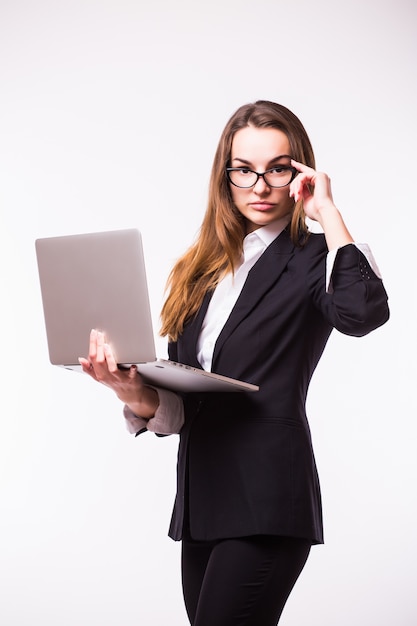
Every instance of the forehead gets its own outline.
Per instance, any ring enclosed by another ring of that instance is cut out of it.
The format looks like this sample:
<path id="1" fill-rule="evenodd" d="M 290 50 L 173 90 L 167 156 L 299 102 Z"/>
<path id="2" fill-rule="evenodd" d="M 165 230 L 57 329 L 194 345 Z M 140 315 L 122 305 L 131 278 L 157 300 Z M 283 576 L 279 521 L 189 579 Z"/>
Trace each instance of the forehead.
<path id="1" fill-rule="evenodd" d="M 231 158 L 240 158 L 249 161 L 263 160 L 270 161 L 281 155 L 286 155 L 290 154 L 290 146 L 289 141 L 285 133 L 280 130 L 273 128 L 257 128 L 252 126 L 248 126 L 235 133 L 232 143 Z"/>

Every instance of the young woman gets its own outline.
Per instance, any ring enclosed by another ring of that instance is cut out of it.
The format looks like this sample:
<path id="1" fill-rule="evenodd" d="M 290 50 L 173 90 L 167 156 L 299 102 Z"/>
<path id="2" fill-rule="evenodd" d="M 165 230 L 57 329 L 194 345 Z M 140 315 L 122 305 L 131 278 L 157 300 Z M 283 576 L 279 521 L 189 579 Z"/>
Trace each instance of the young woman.
<path id="1" fill-rule="evenodd" d="M 316 171 L 312 147 L 301 121 L 284 106 L 262 100 L 237 109 L 223 131 L 214 160 L 207 209 L 197 240 L 174 267 L 169 279 L 169 292 L 162 311 L 162 333 L 169 338 L 169 358 L 259 385 L 257 393 L 176 393 L 144 385 L 134 366 L 127 373 L 119 370 L 103 334 L 92 330 L 89 357 L 79 359 L 86 373 L 112 388 L 125 405 L 125 415 L 132 433 L 148 430 L 161 434 L 180 432 L 177 494 L 170 530 L 171 538 L 182 541 L 182 572 L 185 603 L 190 622 L 195 626 L 276 626 L 286 600 L 307 559 L 311 545 L 323 542 L 320 491 L 305 406 L 309 382 L 333 328 L 351 336 L 363 336 L 386 322 L 389 316 L 386 293 L 369 249 L 354 242 L 332 198 L 329 176 Z M 324 234 L 309 233 L 305 220 L 306 216 L 320 224 Z"/>

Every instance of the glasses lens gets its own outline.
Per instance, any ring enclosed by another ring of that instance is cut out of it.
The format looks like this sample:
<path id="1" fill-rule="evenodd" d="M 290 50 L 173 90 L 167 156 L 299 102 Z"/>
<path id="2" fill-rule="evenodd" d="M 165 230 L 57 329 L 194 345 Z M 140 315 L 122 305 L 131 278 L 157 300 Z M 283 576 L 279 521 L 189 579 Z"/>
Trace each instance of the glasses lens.
<path id="1" fill-rule="evenodd" d="M 257 174 L 250 170 L 243 168 L 242 169 L 230 170 L 228 172 L 229 178 L 232 183 L 237 186 L 243 188 L 252 186 L 256 183 L 257 179 Z"/>
<path id="2" fill-rule="evenodd" d="M 264 174 L 264 178 L 267 184 L 272 187 L 283 187 L 289 184 L 293 176 L 293 170 L 288 167 L 276 167 L 269 170 Z"/>

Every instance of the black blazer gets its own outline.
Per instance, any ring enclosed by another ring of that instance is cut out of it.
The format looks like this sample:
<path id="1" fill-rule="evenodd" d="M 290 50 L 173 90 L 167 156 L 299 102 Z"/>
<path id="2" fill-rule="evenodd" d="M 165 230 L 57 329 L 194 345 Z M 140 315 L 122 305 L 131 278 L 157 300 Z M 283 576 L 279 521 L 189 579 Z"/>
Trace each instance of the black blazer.
<path id="1" fill-rule="evenodd" d="M 180 540 L 186 528 L 194 539 L 205 540 L 261 534 L 281 535 L 308 538 L 315 544 L 323 541 L 320 489 L 305 409 L 306 394 L 311 377 L 333 328 L 349 335 L 362 336 L 386 322 L 389 316 L 386 293 L 381 281 L 374 273 L 362 253 L 352 244 L 338 250 L 333 272 L 333 294 L 325 293 L 326 242 L 322 234 L 311 234 L 304 247 L 294 247 L 286 229 L 270 245 L 251 270 L 241 293 L 216 343 L 212 371 L 260 385 L 259 393 L 184 393 L 185 423 L 180 435 L 177 494 L 169 534 L 173 539 Z M 196 344 L 211 294 L 207 294 L 200 311 L 185 328 L 180 338 L 169 346 L 169 358 L 197 367 Z"/>

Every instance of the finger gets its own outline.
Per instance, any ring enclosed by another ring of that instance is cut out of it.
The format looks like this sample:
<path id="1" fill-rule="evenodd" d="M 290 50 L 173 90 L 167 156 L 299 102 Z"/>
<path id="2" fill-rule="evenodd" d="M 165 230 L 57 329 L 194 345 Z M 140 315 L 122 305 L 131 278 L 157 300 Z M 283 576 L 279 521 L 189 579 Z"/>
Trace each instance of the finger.
<path id="1" fill-rule="evenodd" d="M 316 174 L 316 170 L 304 164 L 293 159 L 291 159 L 291 165 L 300 172 L 306 173 L 310 173 L 312 175 Z"/>
<path id="2" fill-rule="evenodd" d="M 78 360 L 82 368 L 83 372 L 87 374 L 93 378 L 93 379 L 97 380 L 97 378 L 94 371 L 92 363 L 91 363 L 86 359 L 82 357 L 79 357 Z"/>
<path id="3" fill-rule="evenodd" d="M 105 338 L 104 333 L 100 331 L 96 331 L 96 361 L 99 363 L 103 363 L 105 360 L 105 351 L 104 347 L 105 343 Z"/>
<path id="4" fill-rule="evenodd" d="M 90 333 L 89 348 L 89 357 L 90 359 L 94 359 L 96 358 L 97 350 L 97 333 L 96 329 L 92 329 Z"/>
<path id="5" fill-rule="evenodd" d="M 307 168 L 307 171 L 299 172 L 295 177 L 293 182 L 299 185 L 306 184 L 310 184 L 314 181 L 316 180 L 318 173 L 317 171 L 311 168 Z"/>
<path id="6" fill-rule="evenodd" d="M 132 379 L 136 378 L 137 374 L 137 366 L 132 364 L 129 370 L 129 378 Z"/>
<path id="7" fill-rule="evenodd" d="M 307 195 L 310 196 L 312 192 L 312 187 L 314 187 L 314 183 L 313 176 L 309 173 L 299 173 L 296 177 L 290 186 L 289 194 L 296 202 L 303 198 Z M 316 173 L 313 169 L 314 176 Z"/>
<path id="8" fill-rule="evenodd" d="M 109 344 L 105 342 L 103 345 L 103 350 L 105 361 L 107 362 L 107 366 L 110 372 L 114 372 L 118 370 L 118 368 L 117 363 L 110 345 Z"/>

